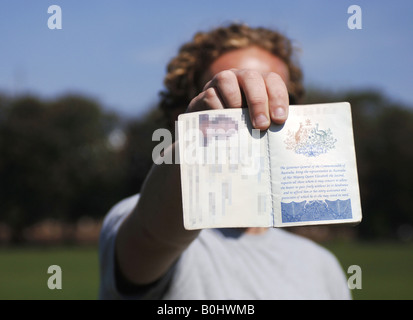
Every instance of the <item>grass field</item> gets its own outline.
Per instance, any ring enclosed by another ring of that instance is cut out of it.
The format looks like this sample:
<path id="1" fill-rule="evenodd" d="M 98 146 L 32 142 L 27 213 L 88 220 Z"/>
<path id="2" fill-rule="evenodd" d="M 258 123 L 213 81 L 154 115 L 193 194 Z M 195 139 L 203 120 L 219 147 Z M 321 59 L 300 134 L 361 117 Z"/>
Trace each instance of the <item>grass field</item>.
<path id="1" fill-rule="evenodd" d="M 27 248 L 5 249 L 0 249 L 0 299 L 97 299 L 99 282 L 98 257 L 97 248 L 71 247 L 58 247 L 54 248 Z M 47 273 L 49 265 L 57 265 L 61 267 L 62 273 L 62 290 L 56 289 L 50 290 L 47 285 L 47 281 L 52 274 Z"/>
<path id="2" fill-rule="evenodd" d="M 413 244 L 383 243 L 355 243 L 340 243 L 325 245 L 328 248 L 337 256 L 345 272 L 347 272 L 349 266 L 354 265 L 360 266 L 362 271 L 362 290 L 356 289 L 352 290 L 353 298 L 357 300 L 371 299 L 376 300 L 392 299 L 405 300 L 413 300 Z"/>
<path id="3" fill-rule="evenodd" d="M 92 247 L 57 247 L 55 248 L 8 248 L 0 249 L 0 299 L 97 299 L 99 281 L 98 258 L 97 249 Z M 360 265 L 362 272 L 362 290 L 352 290 L 354 299 L 413 299 L 413 245 L 362 243 L 344 243 L 324 244 L 339 258 L 345 273 L 350 265 Z M 50 290 L 47 285 L 47 281 L 51 274 L 46 273 L 49 265 L 60 265 L 62 272 L 62 289 Z"/>

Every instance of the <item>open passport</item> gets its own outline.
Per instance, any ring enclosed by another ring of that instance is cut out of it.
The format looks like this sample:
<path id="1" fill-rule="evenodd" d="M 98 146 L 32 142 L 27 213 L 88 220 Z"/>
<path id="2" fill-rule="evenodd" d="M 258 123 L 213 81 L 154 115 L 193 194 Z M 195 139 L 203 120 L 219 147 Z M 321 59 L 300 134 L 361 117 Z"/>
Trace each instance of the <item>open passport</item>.
<path id="1" fill-rule="evenodd" d="M 334 103 L 290 106 L 288 120 L 282 125 L 271 124 L 269 130 L 263 131 L 253 129 L 248 110 L 244 108 L 213 110 L 182 114 L 178 119 L 179 154 L 184 220 L 185 229 L 240 227 L 280 227 L 323 224 L 358 223 L 362 218 L 352 124 L 350 104 L 346 102 Z"/>

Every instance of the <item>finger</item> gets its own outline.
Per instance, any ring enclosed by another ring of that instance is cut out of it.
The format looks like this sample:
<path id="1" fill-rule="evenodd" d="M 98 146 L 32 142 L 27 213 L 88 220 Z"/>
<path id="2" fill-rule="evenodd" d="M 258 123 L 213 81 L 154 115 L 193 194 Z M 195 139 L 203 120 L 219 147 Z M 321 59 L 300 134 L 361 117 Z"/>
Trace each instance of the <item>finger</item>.
<path id="1" fill-rule="evenodd" d="M 223 109 L 224 107 L 222 100 L 221 100 L 215 87 L 211 87 L 206 89 L 206 90 L 202 92 L 191 101 L 187 109 L 187 112 L 191 112 L 198 111 L 214 109 Z"/>
<path id="2" fill-rule="evenodd" d="M 205 85 L 204 90 L 211 87 L 215 87 L 218 91 L 218 94 L 224 104 L 224 107 L 229 108 L 238 108 L 242 107 L 242 98 L 241 91 L 239 87 L 237 76 L 235 75 L 234 71 L 230 70 L 226 70 L 220 72 L 214 76 L 212 80 Z"/>
<path id="3" fill-rule="evenodd" d="M 249 110 L 250 116 L 252 121 L 253 127 L 257 129 L 264 130 L 269 129 L 270 121 L 267 92 L 266 85 L 263 78 L 261 74 L 255 71 L 249 70 L 240 70 L 237 74 L 238 81 L 244 93 Z"/>
<path id="4" fill-rule="evenodd" d="M 269 73 L 264 75 L 263 76 L 265 81 L 269 103 L 269 111 L 271 119 L 274 123 L 281 124 L 285 122 L 288 116 L 289 98 L 288 91 L 284 82 L 278 74 L 274 73 Z"/>

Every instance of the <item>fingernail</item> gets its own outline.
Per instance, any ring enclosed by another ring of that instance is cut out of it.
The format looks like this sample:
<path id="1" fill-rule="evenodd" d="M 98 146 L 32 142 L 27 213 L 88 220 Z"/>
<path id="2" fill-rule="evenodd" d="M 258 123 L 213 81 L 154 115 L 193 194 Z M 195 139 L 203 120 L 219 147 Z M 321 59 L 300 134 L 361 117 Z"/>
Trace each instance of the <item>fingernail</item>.
<path id="1" fill-rule="evenodd" d="M 260 114 L 256 116 L 254 120 L 254 127 L 265 127 L 269 126 L 270 122 L 268 118 L 263 114 Z"/>
<path id="2" fill-rule="evenodd" d="M 284 118 L 286 115 L 286 113 L 284 109 L 285 108 L 279 107 L 277 108 L 272 112 L 273 118 Z"/>

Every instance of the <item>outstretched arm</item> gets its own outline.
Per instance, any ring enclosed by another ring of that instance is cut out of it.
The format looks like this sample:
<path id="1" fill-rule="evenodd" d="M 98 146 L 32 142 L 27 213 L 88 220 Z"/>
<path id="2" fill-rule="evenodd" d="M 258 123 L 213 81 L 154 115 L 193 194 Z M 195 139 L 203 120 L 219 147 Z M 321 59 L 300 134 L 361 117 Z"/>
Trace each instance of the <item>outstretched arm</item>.
<path id="1" fill-rule="evenodd" d="M 149 283 L 158 279 L 167 271 L 180 255 L 197 236 L 200 232 L 185 230 L 183 226 L 183 218 L 179 164 L 162 164 L 153 166 L 142 188 L 140 199 L 135 209 L 125 220 L 119 230 L 115 249 L 119 268 L 125 278 L 132 283 L 140 285 Z M 272 121 L 276 123 L 283 123 L 288 115 L 288 93 L 284 82 L 278 74 L 270 72 L 262 73 L 250 69 L 242 70 L 232 69 L 219 72 L 206 84 L 202 92 L 192 100 L 188 107 L 187 112 L 212 109 L 248 107 L 254 127 L 263 130 L 267 129 Z M 164 152 L 175 154 L 176 143 Z"/>

